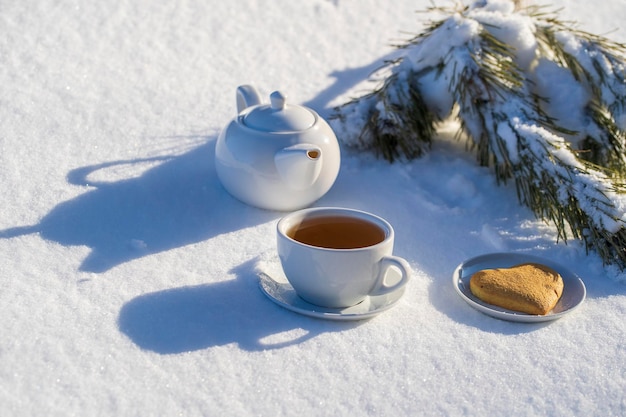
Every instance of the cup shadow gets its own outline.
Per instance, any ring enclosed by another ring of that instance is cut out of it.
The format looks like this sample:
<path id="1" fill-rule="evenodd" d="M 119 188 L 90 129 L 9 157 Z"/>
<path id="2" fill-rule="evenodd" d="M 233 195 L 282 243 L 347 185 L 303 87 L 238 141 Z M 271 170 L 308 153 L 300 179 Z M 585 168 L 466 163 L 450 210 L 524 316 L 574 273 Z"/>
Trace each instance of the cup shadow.
<path id="1" fill-rule="evenodd" d="M 70 171 L 67 177 L 69 183 L 81 186 L 88 185 L 95 188 L 72 199 L 58 204 L 35 225 L 16 227 L 0 231 L 0 238 L 8 238 L 37 232 L 45 239 L 65 245 L 82 245 L 90 248 L 91 252 L 83 261 L 79 269 L 83 271 L 100 273 L 134 259 L 209 239 L 220 234 L 272 220 L 278 214 L 249 207 L 232 198 L 221 186 L 214 168 L 214 156 L 215 140 L 213 139 L 181 155 L 118 161 L 83 167 Z M 100 171 L 127 165 L 147 164 L 156 165 L 137 177 L 109 182 L 99 182 L 90 180 Z"/>
<path id="2" fill-rule="evenodd" d="M 200 350 L 234 343 L 246 351 L 258 351 L 283 348 L 305 342 L 325 332 L 344 331 L 360 325 L 356 323 L 331 323 L 293 313 L 274 304 L 261 293 L 254 267 L 255 260 L 251 260 L 232 270 L 236 275 L 235 279 L 212 284 L 175 288 L 142 295 L 131 300 L 122 307 L 118 319 L 119 330 L 127 336 L 140 348 L 162 354 L 174 354 Z"/>

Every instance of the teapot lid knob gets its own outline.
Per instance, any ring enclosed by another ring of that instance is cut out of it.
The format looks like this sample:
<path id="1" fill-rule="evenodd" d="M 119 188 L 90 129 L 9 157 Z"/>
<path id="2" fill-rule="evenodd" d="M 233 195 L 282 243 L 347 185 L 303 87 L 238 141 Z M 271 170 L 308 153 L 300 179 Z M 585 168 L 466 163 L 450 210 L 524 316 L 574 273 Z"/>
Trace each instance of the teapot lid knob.
<path id="1" fill-rule="evenodd" d="M 286 102 L 286 96 L 282 93 L 279 91 L 274 91 L 274 92 L 270 94 L 270 98 L 271 108 L 274 110 L 280 110 L 284 109 Z"/>
<path id="2" fill-rule="evenodd" d="M 309 128 L 316 123 L 316 116 L 307 108 L 297 105 L 285 103 L 287 96 L 279 91 L 274 91 L 270 96 L 270 105 L 263 105 L 253 106 L 243 117 L 243 123 L 250 128 L 266 132 L 295 132 L 304 130 Z"/>

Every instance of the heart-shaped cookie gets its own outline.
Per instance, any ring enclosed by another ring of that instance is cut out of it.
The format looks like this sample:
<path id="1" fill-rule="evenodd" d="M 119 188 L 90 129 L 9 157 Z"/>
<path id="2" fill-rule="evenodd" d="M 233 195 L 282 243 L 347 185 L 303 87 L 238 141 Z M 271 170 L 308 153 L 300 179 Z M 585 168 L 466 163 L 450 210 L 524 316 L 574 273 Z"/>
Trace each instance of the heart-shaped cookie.
<path id="1" fill-rule="evenodd" d="M 533 263 L 526 263 L 507 268 L 486 269 L 474 273 L 470 280 L 470 290 L 473 294 L 484 302 L 512 310 L 530 314 L 545 315 L 553 309 L 562 295 L 564 285 L 562 278 L 559 273 L 544 265 Z"/>

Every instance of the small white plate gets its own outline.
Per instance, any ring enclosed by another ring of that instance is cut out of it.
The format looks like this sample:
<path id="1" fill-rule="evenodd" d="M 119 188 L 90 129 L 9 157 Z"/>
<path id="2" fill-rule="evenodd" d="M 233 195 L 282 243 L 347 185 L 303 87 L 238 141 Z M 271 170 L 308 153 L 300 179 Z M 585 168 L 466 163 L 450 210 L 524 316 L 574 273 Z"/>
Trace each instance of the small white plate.
<path id="1" fill-rule="evenodd" d="M 581 305 L 586 296 L 586 289 L 582 280 L 575 274 L 561 265 L 552 261 L 531 255 L 512 253 L 493 253 L 479 256 L 468 260 L 460 264 L 455 270 L 453 276 L 453 284 L 458 293 L 470 306 L 487 315 L 500 319 L 518 322 L 544 322 L 558 319 L 573 311 Z M 556 271 L 561 275 L 564 285 L 562 296 L 552 311 L 545 315 L 533 315 L 506 309 L 486 303 L 472 294 L 469 287 L 470 278 L 474 273 L 484 269 L 505 268 L 528 262 L 536 263 L 548 266 Z"/>
<path id="2" fill-rule="evenodd" d="M 288 282 L 273 278 L 264 272 L 258 272 L 259 284 L 262 291 L 270 300 L 282 307 L 300 314 L 312 317 L 330 320 L 348 321 L 353 320 L 362 320 L 370 318 L 383 312 L 394 306 L 400 299 L 405 291 L 405 286 L 389 294 L 378 296 L 370 296 L 360 303 L 351 307 L 343 308 L 327 308 L 315 305 L 307 302 L 298 296 L 293 288 Z"/>

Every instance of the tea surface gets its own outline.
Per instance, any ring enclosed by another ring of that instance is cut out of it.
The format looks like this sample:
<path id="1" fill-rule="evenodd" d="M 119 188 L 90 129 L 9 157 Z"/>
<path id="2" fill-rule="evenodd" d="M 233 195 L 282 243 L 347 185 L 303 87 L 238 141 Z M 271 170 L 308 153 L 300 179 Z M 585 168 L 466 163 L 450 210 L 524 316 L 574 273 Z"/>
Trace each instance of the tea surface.
<path id="1" fill-rule="evenodd" d="M 366 220 L 352 217 L 340 216 L 325 216 L 315 218 L 307 219 L 287 232 L 288 236 L 297 241 L 313 246 L 336 249 L 351 249 L 371 246 L 381 242 L 385 239 L 385 232 L 382 228 L 375 224 Z"/>

